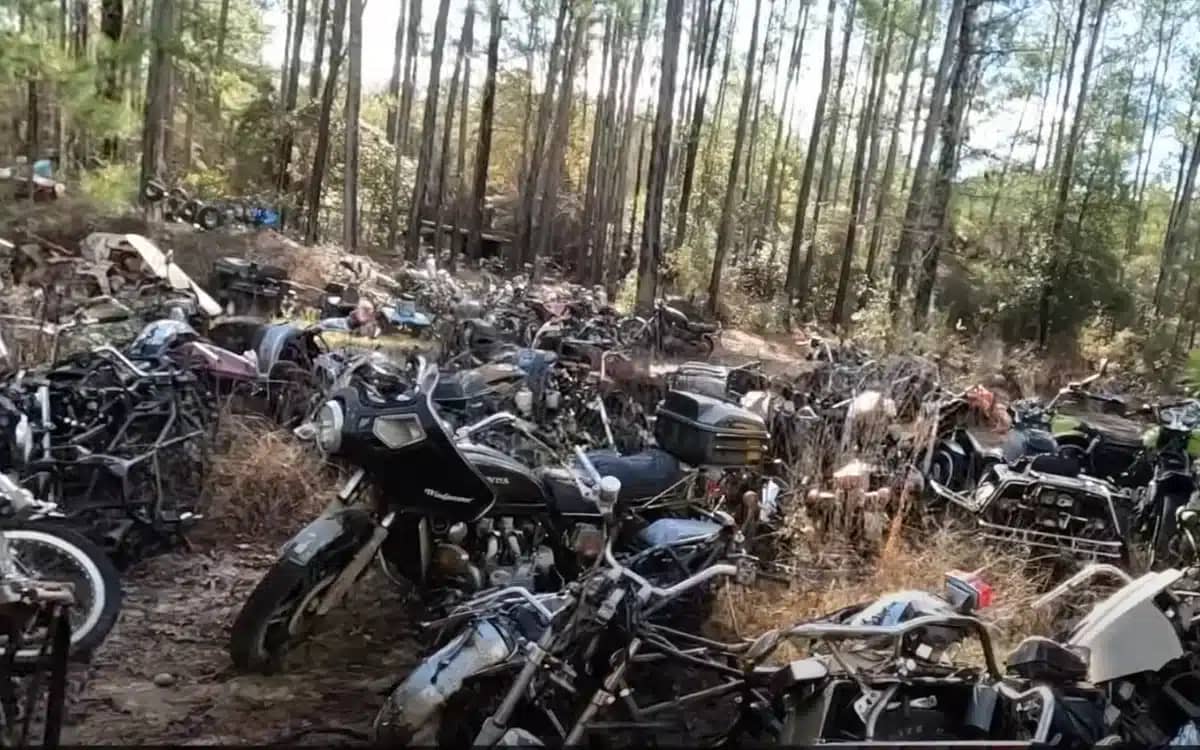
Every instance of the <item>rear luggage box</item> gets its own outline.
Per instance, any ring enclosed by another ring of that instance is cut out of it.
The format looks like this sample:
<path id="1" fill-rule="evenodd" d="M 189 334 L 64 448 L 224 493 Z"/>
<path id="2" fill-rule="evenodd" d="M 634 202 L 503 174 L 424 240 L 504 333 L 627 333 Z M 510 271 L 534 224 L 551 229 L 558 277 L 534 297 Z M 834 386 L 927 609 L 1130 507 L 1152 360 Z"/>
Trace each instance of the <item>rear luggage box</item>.
<path id="1" fill-rule="evenodd" d="M 768 451 L 770 435 L 761 417 L 732 403 L 698 393 L 672 390 L 659 405 L 655 422 L 655 435 L 660 447 L 686 463 L 695 466 L 730 467 L 760 465 Z"/>

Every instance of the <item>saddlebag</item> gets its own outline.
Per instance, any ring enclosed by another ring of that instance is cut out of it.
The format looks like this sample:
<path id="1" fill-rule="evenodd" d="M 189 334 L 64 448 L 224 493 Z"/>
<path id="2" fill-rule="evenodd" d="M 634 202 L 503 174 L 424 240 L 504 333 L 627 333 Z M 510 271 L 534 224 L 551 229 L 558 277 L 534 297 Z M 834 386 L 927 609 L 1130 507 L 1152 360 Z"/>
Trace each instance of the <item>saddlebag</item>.
<path id="1" fill-rule="evenodd" d="M 655 435 L 660 447 L 689 465 L 720 467 L 750 466 L 760 464 L 768 452 L 770 435 L 761 417 L 737 405 L 702 394 L 672 390 L 659 405 L 655 422 Z"/>

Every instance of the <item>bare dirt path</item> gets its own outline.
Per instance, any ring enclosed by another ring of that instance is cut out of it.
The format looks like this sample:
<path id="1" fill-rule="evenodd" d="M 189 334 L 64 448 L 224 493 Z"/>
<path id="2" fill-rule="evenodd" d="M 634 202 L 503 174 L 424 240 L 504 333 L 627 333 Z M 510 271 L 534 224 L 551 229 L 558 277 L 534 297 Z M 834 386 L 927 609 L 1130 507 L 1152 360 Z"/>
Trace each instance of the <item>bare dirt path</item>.
<path id="1" fill-rule="evenodd" d="M 313 729 L 336 727 L 365 732 L 390 686 L 412 666 L 420 647 L 402 601 L 373 573 L 358 586 L 352 607 L 331 615 L 310 642 L 290 654 L 287 672 L 270 676 L 237 674 L 225 653 L 229 626 L 243 601 L 276 554 L 275 546 L 257 542 L 217 547 L 158 557 L 144 562 L 125 575 L 125 604 L 117 628 L 76 680 L 63 744 L 262 744 L 288 739 L 294 745 L 307 730 L 304 743 L 331 745 L 353 740 Z"/>

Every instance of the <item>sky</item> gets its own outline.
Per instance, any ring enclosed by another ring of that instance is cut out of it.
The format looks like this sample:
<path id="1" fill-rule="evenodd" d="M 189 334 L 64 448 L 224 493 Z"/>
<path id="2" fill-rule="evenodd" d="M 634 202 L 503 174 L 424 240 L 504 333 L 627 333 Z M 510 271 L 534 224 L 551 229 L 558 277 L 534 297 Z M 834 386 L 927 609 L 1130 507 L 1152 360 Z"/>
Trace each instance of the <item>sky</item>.
<path id="1" fill-rule="evenodd" d="M 363 76 L 366 89 L 378 91 L 386 88 L 391 75 L 396 24 L 401 8 L 401 0 L 367 0 L 364 13 Z M 805 51 L 795 91 L 798 106 L 792 127 L 806 139 L 819 84 L 826 4 L 818 2 L 812 5 L 805 42 Z M 973 113 L 970 122 L 969 147 L 1004 155 L 1021 118 L 1021 101 L 1013 100 L 987 114 Z M 646 64 L 638 94 L 643 103 L 654 100 L 660 52 L 661 12 L 647 42 Z M 737 7 L 734 43 L 736 66 L 749 48 L 753 15 L 749 0 L 726 0 L 726 15 Z M 268 22 L 274 29 L 262 54 L 264 61 L 278 66 L 284 57 L 286 18 L 282 8 L 268 12 Z M 1135 8 L 1115 11 L 1106 22 L 1108 39 L 1135 32 L 1141 19 Z M 454 0 L 448 22 L 448 46 L 443 65 L 447 78 L 453 63 L 452 50 L 461 30 L 464 2 Z M 1170 129 L 1165 127 L 1153 147 L 1155 168 L 1178 158 L 1179 144 Z M 798 16 L 799 0 L 763 0 L 761 28 L 765 28 L 768 9 L 774 6 L 777 18 L 786 3 L 791 26 Z M 432 36 L 437 0 L 423 0 L 422 29 L 426 50 Z M 589 95 L 597 94 L 601 72 L 600 54 L 592 54 L 585 72 Z M 1028 22 L 1052 24 L 1059 0 L 1040 2 Z M 474 70 L 482 70 L 487 23 L 477 18 Z M 777 72 L 774 65 L 768 67 L 768 88 L 777 74 L 777 108 L 782 102 L 782 85 L 786 72 L 786 64 Z M 985 159 L 962 164 L 959 176 L 970 176 L 991 166 Z M 1024 116 L 1024 129 L 1036 128 L 1037 96 Z M 429 61 L 427 53 L 418 57 L 417 81 L 427 81 Z M 894 67 L 899 68 L 904 56 L 903 35 L 899 33 L 893 53 Z M 1182 78 L 1182 55 L 1175 55 L 1167 80 Z M 841 10 L 834 36 L 836 67 L 845 12 Z M 1045 113 L 1044 127 L 1048 128 L 1061 107 L 1053 104 Z M 862 45 L 857 34 L 850 50 L 851 62 L 856 62 Z M 940 34 L 933 44 L 932 57 L 935 66 L 942 42 Z M 1014 158 L 1030 158 L 1031 148 L 1017 147 Z M 887 83 L 893 96 L 900 76 L 896 73 Z M 311 44 L 306 44 L 301 53 L 305 61 L 311 58 Z M 476 97 L 483 76 L 474 75 L 473 88 Z M 502 47 L 501 66 L 513 54 Z M 502 0 L 502 4 L 512 5 L 512 14 L 517 16 L 515 0 Z M 682 49 L 686 49 L 688 26 L 686 17 Z M 849 97 L 850 77 L 848 73 L 845 96 Z M 309 8 L 310 25 L 317 9 Z M 601 33 L 600 24 L 594 25 L 593 34 Z M 477 0 L 476 8 L 485 8 L 485 2 Z M 680 58 L 680 77 L 685 62 Z M 317 5 L 317 0 L 309 0 L 309 6 Z M 909 102 L 916 94 L 910 89 Z M 790 34 L 783 43 L 790 45 Z"/>

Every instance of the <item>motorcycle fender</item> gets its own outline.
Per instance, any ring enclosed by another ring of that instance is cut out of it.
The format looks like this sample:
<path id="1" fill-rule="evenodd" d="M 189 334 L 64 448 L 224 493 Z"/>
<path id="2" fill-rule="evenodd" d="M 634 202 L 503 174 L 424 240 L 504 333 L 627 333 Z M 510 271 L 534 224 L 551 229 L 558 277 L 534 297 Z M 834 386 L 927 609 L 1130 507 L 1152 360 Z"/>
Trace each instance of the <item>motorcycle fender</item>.
<path id="1" fill-rule="evenodd" d="M 286 543 L 281 551 L 281 558 L 295 562 L 301 565 L 306 565 L 324 551 L 340 548 L 355 548 L 361 545 L 370 537 L 375 525 L 369 514 L 364 510 L 357 508 L 345 508 L 326 513 L 311 522 Z"/>
<path id="2" fill-rule="evenodd" d="M 965 457 L 966 453 L 964 449 L 957 441 L 950 439 L 945 439 L 939 442 L 939 447 L 947 450 L 959 456 Z"/>
<path id="3" fill-rule="evenodd" d="M 375 721 L 375 734 L 393 738 L 404 737 L 409 746 L 433 746 L 437 744 L 437 732 L 440 726 L 439 715 L 448 700 L 460 690 L 467 679 L 503 663 L 516 653 L 516 639 L 492 621 L 477 621 L 424 661 L 390 694 Z"/>

